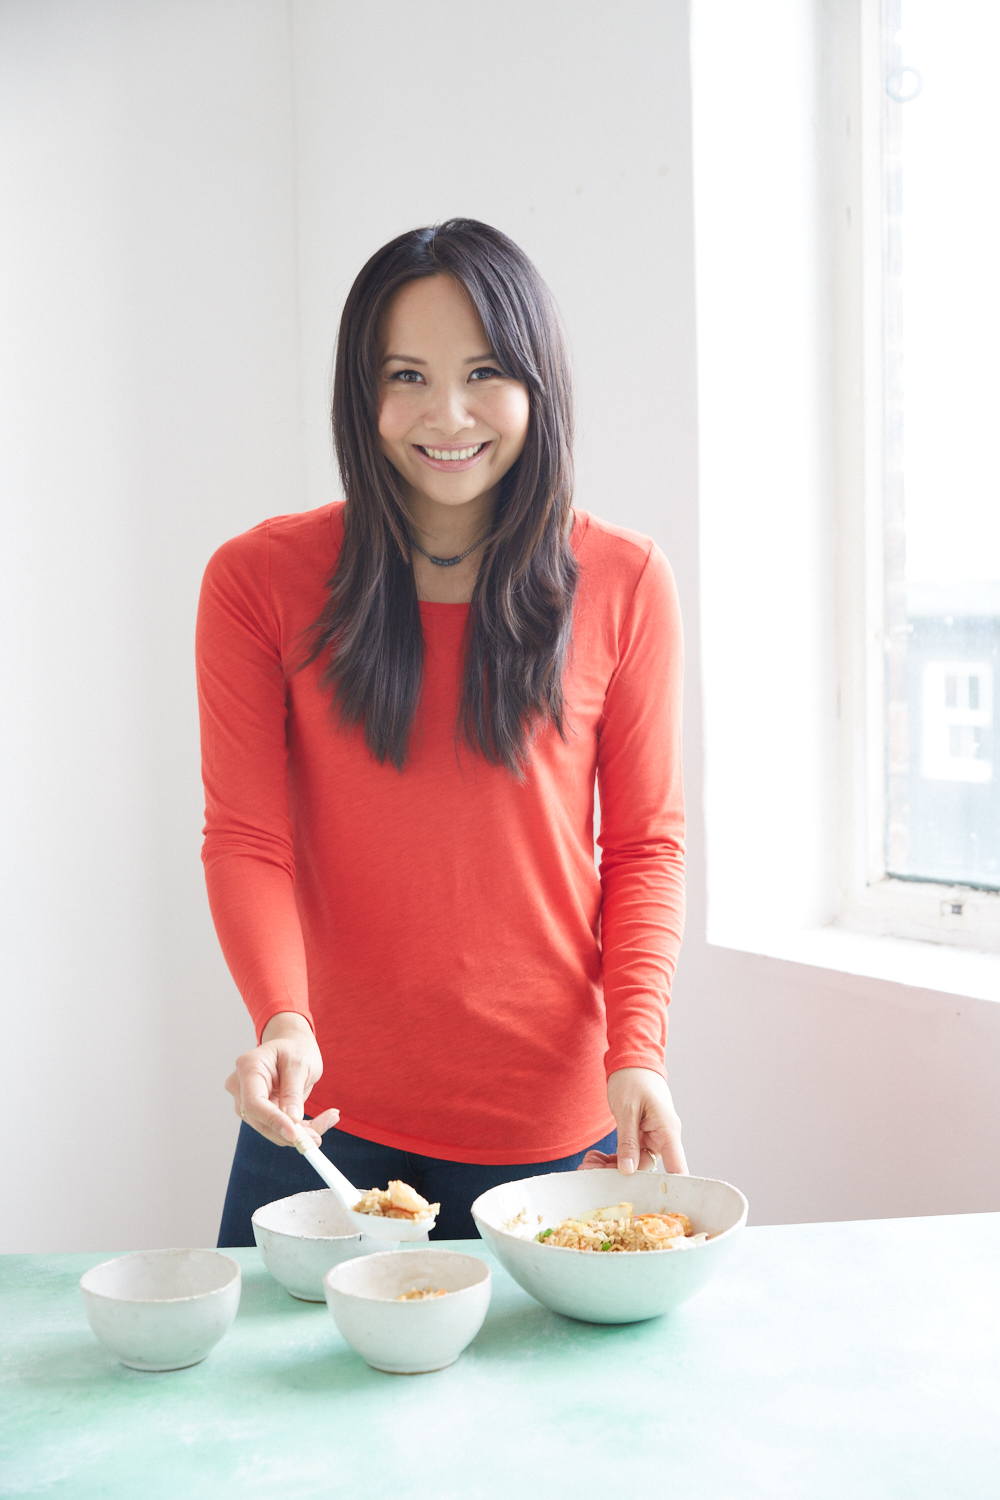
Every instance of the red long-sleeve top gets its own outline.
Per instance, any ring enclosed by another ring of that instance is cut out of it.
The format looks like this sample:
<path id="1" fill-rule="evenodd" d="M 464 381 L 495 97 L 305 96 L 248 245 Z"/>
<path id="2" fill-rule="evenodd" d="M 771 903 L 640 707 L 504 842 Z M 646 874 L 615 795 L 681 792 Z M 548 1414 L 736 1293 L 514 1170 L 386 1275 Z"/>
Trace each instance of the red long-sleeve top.
<path id="1" fill-rule="evenodd" d="M 572 649 L 564 679 L 566 737 L 549 726 L 539 733 L 522 783 L 455 741 L 468 605 L 421 602 L 425 674 L 409 759 L 402 773 L 370 756 L 361 731 L 339 728 L 320 680 L 322 661 L 298 672 L 304 634 L 320 614 L 343 534 L 342 503 L 272 519 L 220 547 L 207 567 L 199 606 L 197 648 L 206 815 L 203 857 L 213 918 L 228 965 L 260 1034 L 274 1014 L 293 1010 L 311 1021 L 325 1068 L 306 1105 L 312 1115 L 335 1104 L 344 1130 L 377 1142 L 448 1160 L 503 1164 L 551 1160 L 580 1150 L 611 1130 L 604 1075 L 627 1065 L 663 1071 L 667 1005 L 683 922 L 683 809 L 680 749 L 682 643 L 675 587 L 667 561 L 650 540 L 576 511 L 571 543 L 580 566 Z M 600 799 L 600 876 L 594 864 L 594 775 Z"/>

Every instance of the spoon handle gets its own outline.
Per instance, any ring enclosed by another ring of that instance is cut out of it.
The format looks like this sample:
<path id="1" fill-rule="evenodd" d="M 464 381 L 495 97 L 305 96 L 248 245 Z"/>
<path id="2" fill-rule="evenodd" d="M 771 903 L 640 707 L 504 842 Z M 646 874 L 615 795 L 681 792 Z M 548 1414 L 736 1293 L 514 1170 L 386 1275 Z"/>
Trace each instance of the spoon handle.
<path id="1" fill-rule="evenodd" d="M 310 1144 L 305 1136 L 300 1134 L 294 1143 L 297 1150 L 332 1190 L 344 1209 L 350 1211 L 361 1195 L 358 1189 L 354 1187 L 318 1147 Z"/>

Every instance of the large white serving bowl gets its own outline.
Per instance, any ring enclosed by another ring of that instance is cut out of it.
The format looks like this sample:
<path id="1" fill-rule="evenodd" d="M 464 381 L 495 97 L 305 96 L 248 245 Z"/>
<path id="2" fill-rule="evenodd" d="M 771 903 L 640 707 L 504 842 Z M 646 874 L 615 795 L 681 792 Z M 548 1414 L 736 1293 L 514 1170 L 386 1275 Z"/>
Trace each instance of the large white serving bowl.
<path id="1" fill-rule="evenodd" d="M 746 1197 L 727 1182 L 647 1171 L 624 1177 L 614 1168 L 540 1175 L 499 1185 L 480 1196 L 471 1207 L 481 1235 L 504 1267 L 523 1289 L 549 1308 L 579 1320 L 598 1323 L 625 1323 L 651 1318 L 671 1310 L 701 1289 L 729 1253 L 745 1226 L 748 1208 Z M 695 1232 L 706 1231 L 714 1238 L 691 1249 L 607 1254 L 543 1245 L 533 1238 L 542 1229 L 558 1225 L 563 1219 L 624 1201 L 632 1202 L 636 1213 L 663 1209 L 690 1217 Z"/>
<path id="2" fill-rule="evenodd" d="M 193 1249 L 170 1249 L 135 1253 L 103 1262 L 85 1273 L 80 1283 L 87 1318 L 96 1337 L 128 1367 L 145 1371 L 165 1371 L 188 1367 L 201 1362 L 232 1325 L 240 1302 L 241 1270 L 236 1260 L 213 1251 Z"/>
<path id="3" fill-rule="evenodd" d="M 479 1258 L 451 1251 L 433 1248 L 375 1254 L 336 1266 L 324 1278 L 327 1302 L 337 1327 L 346 1342 L 375 1369 L 395 1374 L 417 1374 L 441 1369 L 453 1364 L 482 1327 L 490 1301 L 492 1282 L 490 1268 Z M 394 1299 L 413 1288 L 445 1290 L 447 1296 L 421 1301 L 398 1302 Z"/>
<path id="4" fill-rule="evenodd" d="M 293 1296 L 301 1300 L 322 1303 L 325 1299 L 323 1278 L 329 1269 L 347 1259 L 397 1248 L 392 1242 L 371 1237 L 356 1230 L 330 1188 L 299 1193 L 273 1202 L 258 1209 L 252 1218 L 254 1236 L 266 1268 Z"/>

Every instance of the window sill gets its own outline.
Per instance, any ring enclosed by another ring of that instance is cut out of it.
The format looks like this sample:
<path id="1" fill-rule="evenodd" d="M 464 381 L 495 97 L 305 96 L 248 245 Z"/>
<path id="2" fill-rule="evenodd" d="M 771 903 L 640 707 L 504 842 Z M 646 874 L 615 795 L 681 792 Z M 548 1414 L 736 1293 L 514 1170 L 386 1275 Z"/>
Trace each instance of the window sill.
<path id="1" fill-rule="evenodd" d="M 708 938 L 712 946 L 748 952 L 823 969 L 872 978 L 952 996 L 1000 1002 L 1000 954 L 987 953 L 930 942 L 869 935 L 833 926 L 803 930 Z"/>

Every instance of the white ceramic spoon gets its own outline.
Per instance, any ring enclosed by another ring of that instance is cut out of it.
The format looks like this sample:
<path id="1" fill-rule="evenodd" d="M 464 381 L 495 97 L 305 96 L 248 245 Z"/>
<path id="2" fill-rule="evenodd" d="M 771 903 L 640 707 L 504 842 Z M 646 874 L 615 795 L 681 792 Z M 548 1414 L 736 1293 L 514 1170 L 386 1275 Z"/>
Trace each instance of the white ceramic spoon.
<path id="1" fill-rule="evenodd" d="M 354 1186 L 309 1138 L 300 1131 L 295 1142 L 295 1147 L 333 1191 L 355 1229 L 368 1236 L 394 1242 L 424 1240 L 436 1221 L 436 1216 L 415 1221 L 384 1217 L 356 1212 L 352 1206 L 362 1197 L 362 1192 Z"/>

